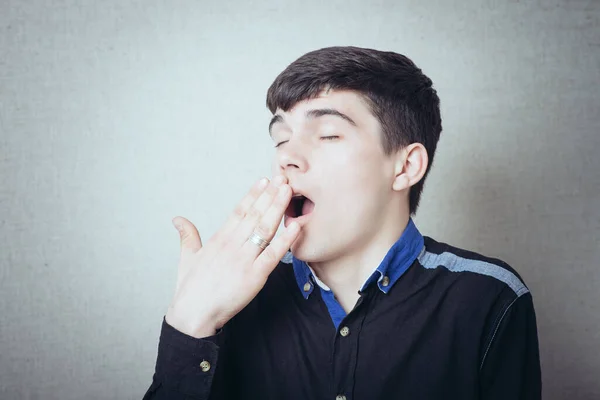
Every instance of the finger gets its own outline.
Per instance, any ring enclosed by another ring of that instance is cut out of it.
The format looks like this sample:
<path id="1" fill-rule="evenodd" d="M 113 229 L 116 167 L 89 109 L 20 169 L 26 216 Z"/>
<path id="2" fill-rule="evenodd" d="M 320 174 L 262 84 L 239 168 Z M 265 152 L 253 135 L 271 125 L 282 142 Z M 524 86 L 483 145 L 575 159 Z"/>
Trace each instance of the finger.
<path id="1" fill-rule="evenodd" d="M 285 177 L 279 176 L 274 179 L 267 189 L 257 200 L 247 213 L 246 217 L 238 226 L 235 233 L 230 239 L 233 246 L 238 245 L 242 247 L 250 235 L 256 228 L 273 203 L 274 199 L 276 198 L 280 188 L 285 182 Z M 263 236 L 263 239 L 270 240 L 270 237 Z"/>
<path id="2" fill-rule="evenodd" d="M 227 238 L 231 232 L 235 230 L 241 221 L 243 221 L 251 207 L 262 194 L 268 186 L 269 182 L 268 178 L 262 178 L 252 186 L 250 190 L 236 206 L 234 210 L 222 228 L 215 234 L 215 238 L 223 237 Z"/>
<path id="3" fill-rule="evenodd" d="M 292 192 L 289 185 L 284 185 L 279 188 L 278 193 L 271 205 L 254 229 L 252 230 L 265 240 L 270 241 L 275 235 L 291 199 Z M 255 244 L 247 240 L 243 245 L 243 253 L 250 255 L 254 261 L 263 250 Z M 248 236 L 252 233 L 251 231 Z"/>
<path id="4" fill-rule="evenodd" d="M 180 234 L 180 252 L 181 252 L 178 270 L 176 288 L 176 293 L 178 292 L 181 285 L 190 268 L 189 258 L 198 252 L 202 247 L 201 239 L 197 229 L 190 221 L 182 217 L 176 217 L 171 221 Z"/>
<path id="5" fill-rule="evenodd" d="M 202 248 L 202 244 L 200 236 L 194 224 L 185 218 L 178 216 L 173 219 L 172 222 L 175 227 L 179 232 L 180 236 L 180 246 L 182 254 L 185 253 L 195 253 Z"/>
<path id="6" fill-rule="evenodd" d="M 263 277 L 268 276 L 278 264 L 297 238 L 300 232 L 300 225 L 296 222 L 292 222 L 286 229 L 283 234 L 277 237 L 260 255 L 256 260 L 254 264 L 255 270 Z"/>

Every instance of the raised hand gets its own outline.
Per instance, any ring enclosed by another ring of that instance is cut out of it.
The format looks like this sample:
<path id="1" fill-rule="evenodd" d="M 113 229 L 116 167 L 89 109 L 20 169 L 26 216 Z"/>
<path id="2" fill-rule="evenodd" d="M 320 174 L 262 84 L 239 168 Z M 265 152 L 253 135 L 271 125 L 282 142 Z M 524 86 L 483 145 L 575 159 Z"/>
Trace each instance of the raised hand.
<path id="1" fill-rule="evenodd" d="M 273 239 L 291 198 L 292 191 L 284 176 L 278 176 L 271 182 L 264 178 L 257 182 L 236 207 L 224 226 L 203 246 L 198 230 L 191 222 L 182 217 L 173 218 L 173 223 L 180 232 L 181 250 L 176 291 L 166 316 L 166 321 L 177 330 L 197 338 L 210 336 L 246 306 L 261 290 L 270 274 L 298 236 L 301 228 L 294 222 L 289 225 L 283 234 Z"/>

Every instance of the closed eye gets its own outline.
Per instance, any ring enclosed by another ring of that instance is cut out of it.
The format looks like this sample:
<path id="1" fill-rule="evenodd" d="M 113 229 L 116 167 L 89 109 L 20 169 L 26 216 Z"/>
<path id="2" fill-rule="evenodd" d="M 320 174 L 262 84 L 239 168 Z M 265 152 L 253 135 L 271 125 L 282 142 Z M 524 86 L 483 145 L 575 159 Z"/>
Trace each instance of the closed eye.
<path id="1" fill-rule="evenodd" d="M 340 137 L 338 136 L 325 136 L 327 137 L 322 137 L 319 139 L 324 140 L 328 140 L 328 141 L 337 139 Z M 289 141 L 283 141 L 273 146 L 276 148 L 285 143 Z"/>

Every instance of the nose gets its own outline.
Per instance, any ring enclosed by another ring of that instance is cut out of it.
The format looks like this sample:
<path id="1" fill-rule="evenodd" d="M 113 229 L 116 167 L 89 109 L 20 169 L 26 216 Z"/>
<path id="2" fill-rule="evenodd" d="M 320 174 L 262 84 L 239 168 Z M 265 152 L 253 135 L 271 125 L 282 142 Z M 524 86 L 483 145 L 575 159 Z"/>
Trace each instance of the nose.
<path id="1" fill-rule="evenodd" d="M 284 143 L 277 151 L 276 158 L 276 168 L 278 172 L 287 176 L 291 173 L 299 173 L 297 172 L 305 173 L 308 169 L 309 164 L 307 157 L 309 153 L 308 149 L 305 144 L 301 143 L 301 141 L 294 138 L 291 138 L 288 142 Z"/>

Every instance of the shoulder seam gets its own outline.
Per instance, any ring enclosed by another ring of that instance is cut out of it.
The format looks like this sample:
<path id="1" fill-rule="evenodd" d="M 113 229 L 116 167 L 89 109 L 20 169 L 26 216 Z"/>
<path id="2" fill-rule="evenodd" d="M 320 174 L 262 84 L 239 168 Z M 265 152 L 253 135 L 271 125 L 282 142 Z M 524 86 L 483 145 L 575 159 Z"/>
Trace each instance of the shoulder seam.
<path id="1" fill-rule="evenodd" d="M 487 356 L 497 334 L 499 328 L 502 323 L 502 322 L 508 311 L 512 306 L 520 297 L 520 296 L 513 299 L 513 300 L 505 309 L 496 325 L 494 332 L 492 336 L 484 354 L 481 361 L 479 370 L 481 371 L 485 362 Z"/>

